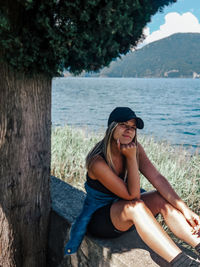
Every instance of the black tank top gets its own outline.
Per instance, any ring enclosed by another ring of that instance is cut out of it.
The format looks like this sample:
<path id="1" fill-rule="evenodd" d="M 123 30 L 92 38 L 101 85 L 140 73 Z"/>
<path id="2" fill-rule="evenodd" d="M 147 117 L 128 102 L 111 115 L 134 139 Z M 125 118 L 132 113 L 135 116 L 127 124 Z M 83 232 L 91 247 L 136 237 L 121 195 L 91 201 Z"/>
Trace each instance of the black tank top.
<path id="1" fill-rule="evenodd" d="M 114 194 L 108 189 L 101 183 L 97 180 L 95 180 L 89 177 L 88 172 L 86 175 L 87 181 L 87 183 L 90 187 L 103 193 L 110 194 Z"/>
<path id="2" fill-rule="evenodd" d="M 113 193 L 108 189 L 100 182 L 97 180 L 95 180 L 89 177 L 88 173 L 88 171 L 86 175 L 87 183 L 88 185 L 94 189 L 99 191 L 103 193 L 110 194 L 114 195 L 114 193 Z M 100 155 L 103 157 L 104 161 L 105 159 L 104 155 Z M 121 177 L 120 177 L 123 181 L 125 179 Z"/>
<path id="3" fill-rule="evenodd" d="M 94 189 L 99 191 L 103 193 L 109 194 L 110 195 L 115 196 L 115 194 L 109 190 L 101 183 L 97 180 L 95 180 L 89 177 L 88 173 L 86 174 L 87 180 L 87 184 Z M 146 190 L 142 188 L 140 188 L 140 193 L 142 193 L 146 192 Z M 120 177 L 123 181 L 124 179 Z"/>

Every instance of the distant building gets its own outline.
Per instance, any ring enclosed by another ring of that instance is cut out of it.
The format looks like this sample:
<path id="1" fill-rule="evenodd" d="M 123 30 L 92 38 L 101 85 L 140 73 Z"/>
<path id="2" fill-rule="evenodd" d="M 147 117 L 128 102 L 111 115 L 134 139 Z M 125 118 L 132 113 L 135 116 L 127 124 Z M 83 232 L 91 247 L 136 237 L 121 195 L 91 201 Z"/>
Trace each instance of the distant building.
<path id="1" fill-rule="evenodd" d="M 193 72 L 193 79 L 199 79 L 200 78 L 200 74 L 199 74 L 195 72 Z"/>
<path id="2" fill-rule="evenodd" d="M 164 73 L 164 77 L 172 78 L 175 77 L 179 77 L 180 75 L 179 70 L 178 70 L 172 69 L 174 70 L 170 70 Z"/>

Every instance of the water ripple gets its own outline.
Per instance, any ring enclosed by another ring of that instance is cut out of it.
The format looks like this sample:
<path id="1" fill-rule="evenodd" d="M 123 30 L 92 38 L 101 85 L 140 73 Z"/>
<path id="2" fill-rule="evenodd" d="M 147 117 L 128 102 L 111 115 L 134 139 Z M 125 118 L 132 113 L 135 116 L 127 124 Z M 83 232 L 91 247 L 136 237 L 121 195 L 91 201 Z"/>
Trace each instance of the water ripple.
<path id="1" fill-rule="evenodd" d="M 200 103 L 200 83 L 192 79 L 148 79 L 126 78 L 59 78 L 53 79 L 52 102 L 52 121 L 53 125 L 64 125 L 66 124 L 91 127 L 93 130 L 106 128 L 108 115 L 116 106 L 129 106 L 136 111 L 136 113 L 144 119 L 145 124 L 144 133 L 152 135 L 160 140 L 166 140 L 175 145 L 181 144 L 182 145 L 195 147 L 200 145 Z"/>

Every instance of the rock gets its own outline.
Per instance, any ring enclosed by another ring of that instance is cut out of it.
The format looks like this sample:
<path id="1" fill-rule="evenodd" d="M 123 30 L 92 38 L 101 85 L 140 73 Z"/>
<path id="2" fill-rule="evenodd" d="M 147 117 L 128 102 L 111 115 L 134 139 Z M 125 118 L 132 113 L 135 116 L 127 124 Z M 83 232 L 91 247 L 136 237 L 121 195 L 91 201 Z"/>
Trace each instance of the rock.
<path id="1" fill-rule="evenodd" d="M 110 239 L 98 239 L 88 236 L 85 237 L 77 253 L 69 256 L 63 257 L 64 246 L 68 239 L 68 237 L 70 226 L 80 212 L 82 207 L 85 196 L 84 192 L 77 189 L 55 177 L 51 177 L 51 189 L 52 209 L 50 219 L 49 231 L 48 254 L 47 266 L 50 267 L 115 267 L 146 267 L 144 266 L 153 267 L 160 266 L 165 267 L 169 267 L 168 263 L 156 254 L 148 247 L 143 242 L 135 230 L 127 233 L 118 238 Z M 191 251 L 186 251 L 190 253 L 191 255 Z"/>

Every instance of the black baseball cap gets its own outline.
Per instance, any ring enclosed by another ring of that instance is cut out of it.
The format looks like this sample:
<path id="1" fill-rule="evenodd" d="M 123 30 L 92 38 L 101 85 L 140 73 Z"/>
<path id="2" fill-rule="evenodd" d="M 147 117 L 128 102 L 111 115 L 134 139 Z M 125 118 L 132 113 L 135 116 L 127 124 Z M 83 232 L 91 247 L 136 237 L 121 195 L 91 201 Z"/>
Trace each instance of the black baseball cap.
<path id="1" fill-rule="evenodd" d="M 127 107 L 116 107 L 111 113 L 108 120 L 108 127 L 113 121 L 118 122 L 125 122 L 129 120 L 134 119 L 136 120 L 136 127 L 139 129 L 143 129 L 144 125 L 144 123 L 142 119 L 136 116 L 135 112 L 129 108 Z"/>

